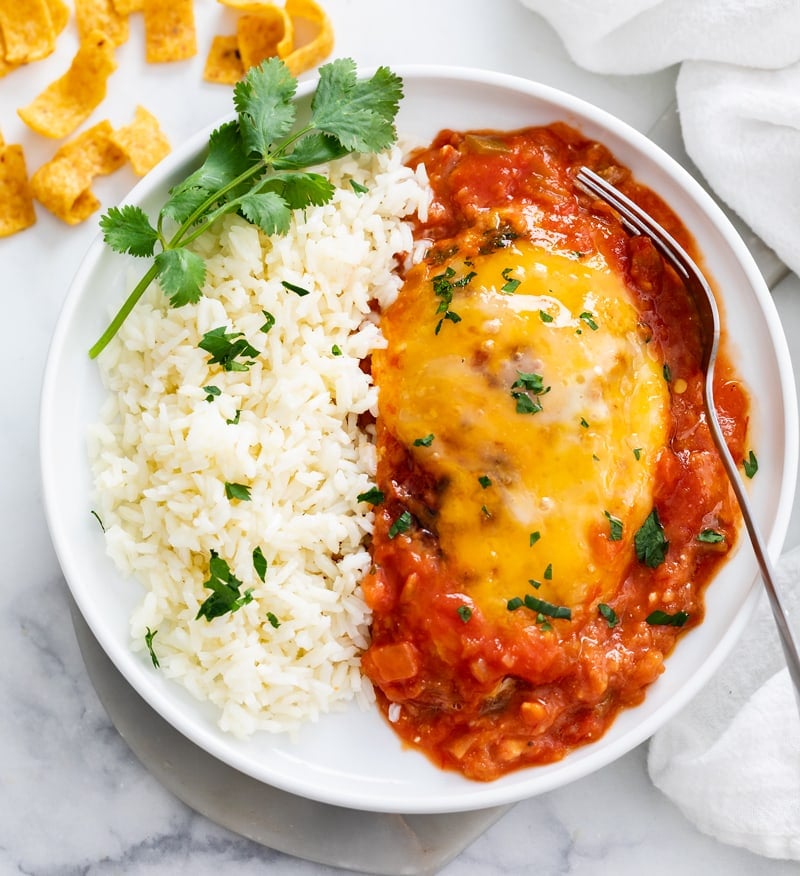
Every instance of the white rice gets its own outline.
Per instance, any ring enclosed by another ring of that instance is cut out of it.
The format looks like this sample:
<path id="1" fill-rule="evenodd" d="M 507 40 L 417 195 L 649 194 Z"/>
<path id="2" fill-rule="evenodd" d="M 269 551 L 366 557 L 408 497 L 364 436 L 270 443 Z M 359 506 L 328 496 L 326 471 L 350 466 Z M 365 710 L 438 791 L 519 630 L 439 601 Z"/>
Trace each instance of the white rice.
<path id="1" fill-rule="evenodd" d="M 328 174 L 338 188 L 332 203 L 296 215 L 289 235 L 270 239 L 237 217 L 228 217 L 195 245 L 208 263 L 204 296 L 198 304 L 172 309 L 158 288 L 150 289 L 98 362 L 109 395 L 89 440 L 98 514 L 104 525 L 108 552 L 121 571 L 142 583 L 142 599 L 131 620 L 131 646 L 149 663 L 145 632 L 156 631 L 152 643 L 163 673 L 219 709 L 219 727 L 243 738 L 258 730 L 286 732 L 354 699 L 366 706 L 373 693 L 360 671 L 360 653 L 368 644 L 370 616 L 358 586 L 371 561 L 364 542 L 374 523 L 369 505 L 355 498 L 372 486 L 376 460 L 371 437 L 356 426 L 359 414 L 376 411 L 377 391 L 359 361 L 384 342 L 370 311 L 371 299 L 386 307 L 397 294 L 396 255 L 414 251 L 408 215 L 428 209 L 427 179 L 405 167 L 399 146 L 382 154 L 335 162 Z M 254 601 L 211 621 L 195 616 L 211 591 L 204 587 L 212 549 L 225 561 Z M 261 353 L 247 372 L 223 372 L 198 345 L 204 333 L 219 326 L 243 334 Z M 248 485 L 252 501 L 227 500 L 225 482 Z M 264 583 L 253 567 L 254 548 L 260 547 L 269 564 Z M 281 286 L 282 279 L 311 291 L 302 297 Z M 273 329 L 264 334 L 264 310 L 276 317 Z M 222 394 L 207 402 L 204 386 L 217 386 Z M 360 195 L 350 185 L 351 178 L 369 189 Z M 281 623 L 276 629 L 267 618 L 269 612 Z"/>

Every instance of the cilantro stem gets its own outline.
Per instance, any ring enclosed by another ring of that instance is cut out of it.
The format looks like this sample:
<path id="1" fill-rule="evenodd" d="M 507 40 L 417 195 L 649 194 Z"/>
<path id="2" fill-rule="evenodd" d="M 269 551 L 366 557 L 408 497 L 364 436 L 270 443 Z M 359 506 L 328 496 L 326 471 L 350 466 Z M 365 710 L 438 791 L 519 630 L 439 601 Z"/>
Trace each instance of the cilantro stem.
<path id="1" fill-rule="evenodd" d="M 114 336 L 159 272 L 157 264 L 153 263 L 139 281 L 118 311 L 111 322 L 89 351 L 90 358 L 94 359 L 102 352 Z"/>

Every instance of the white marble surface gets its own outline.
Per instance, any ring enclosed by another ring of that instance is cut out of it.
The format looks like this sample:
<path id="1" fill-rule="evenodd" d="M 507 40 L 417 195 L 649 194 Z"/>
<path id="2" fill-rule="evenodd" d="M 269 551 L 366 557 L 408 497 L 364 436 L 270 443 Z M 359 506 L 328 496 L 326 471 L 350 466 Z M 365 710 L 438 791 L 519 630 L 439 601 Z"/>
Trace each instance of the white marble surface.
<path id="1" fill-rule="evenodd" d="M 212 823 L 172 796 L 142 767 L 108 719 L 87 675 L 70 621 L 66 588 L 46 531 L 38 472 L 37 434 L 39 390 L 50 336 L 71 277 L 96 230 L 96 220 L 68 229 L 40 208 L 38 225 L 15 237 L 0 240 L 0 292 L 6 312 L 0 467 L 4 609 L 0 615 L 0 874 L 232 874 L 303 874 L 335 872 L 329 868 L 277 853 Z M 641 746 L 612 766 L 560 790 L 519 804 L 444 869 L 445 876 L 534 872 L 583 876 L 674 873 L 782 876 L 797 872 L 797 864 L 763 859 L 700 834 L 649 781 L 645 766 L 646 746 Z M 589 99 L 647 132 L 672 101 L 674 70 L 636 78 L 594 76 L 573 66 L 549 28 L 513 0 L 368 0 L 322 0 L 336 25 L 336 54 L 352 56 L 361 64 L 447 63 L 479 66 L 538 79 Z M 196 0 L 201 54 L 191 62 L 147 69 L 141 60 L 141 33 L 135 25 L 130 43 L 119 51 L 120 66 L 111 81 L 107 100 L 93 118 L 125 124 L 139 101 L 157 114 L 174 145 L 230 109 L 230 90 L 201 82 L 203 56 L 213 33 L 231 30 L 225 12 L 212 0 Z M 66 67 L 76 44 L 72 24 L 51 58 L 0 81 L 0 130 L 8 143 L 24 143 L 32 172 L 57 145 L 27 131 L 14 113 Z M 794 324 L 800 316 L 800 280 L 790 276 L 775 292 L 783 319 Z M 122 196 L 135 180 L 124 171 L 97 183 L 96 190 L 106 206 Z M 786 546 L 800 542 L 800 525 L 795 516 Z"/>

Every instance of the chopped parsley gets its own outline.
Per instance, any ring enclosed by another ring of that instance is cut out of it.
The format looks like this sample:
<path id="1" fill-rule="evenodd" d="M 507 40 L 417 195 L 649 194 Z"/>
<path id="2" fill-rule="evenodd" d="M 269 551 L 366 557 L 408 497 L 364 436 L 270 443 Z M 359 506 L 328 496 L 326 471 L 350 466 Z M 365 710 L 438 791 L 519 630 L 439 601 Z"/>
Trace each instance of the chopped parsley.
<path id="1" fill-rule="evenodd" d="M 457 609 L 457 613 L 460 618 L 462 622 L 467 623 L 471 618 L 473 613 L 472 608 L 466 605 L 460 605 Z"/>
<path id="2" fill-rule="evenodd" d="M 603 514 L 609 522 L 609 539 L 612 541 L 620 541 L 623 536 L 623 525 L 620 519 L 612 515 L 606 509 Z"/>
<path id="3" fill-rule="evenodd" d="M 487 476 L 483 475 L 478 477 L 478 481 L 480 485 L 483 489 L 486 489 L 492 485 L 492 480 Z"/>
<path id="4" fill-rule="evenodd" d="M 539 317 L 543 323 L 551 323 L 554 321 L 554 317 L 550 314 L 544 310 L 540 309 L 539 312 Z"/>
<path id="5" fill-rule="evenodd" d="M 206 588 L 212 590 L 211 595 L 201 604 L 195 619 L 203 617 L 208 621 L 228 613 L 232 613 L 253 600 L 251 588 L 241 593 L 242 582 L 234 576 L 225 560 L 219 557 L 216 551 L 211 550 L 209 567 L 209 579 L 202 584 Z"/>
<path id="6" fill-rule="evenodd" d="M 704 543 L 713 544 L 722 543 L 725 539 L 724 534 L 714 529 L 703 529 L 697 536 L 697 541 Z"/>
<path id="7" fill-rule="evenodd" d="M 744 472 L 748 478 L 752 479 L 758 470 L 758 462 L 754 453 L 751 449 L 748 456 L 743 462 Z"/>
<path id="8" fill-rule="evenodd" d="M 260 327 L 260 331 L 265 334 L 269 332 L 275 324 L 276 321 L 274 316 L 269 312 L 265 310 L 262 310 L 262 313 L 265 318 L 264 324 Z"/>
<path id="9" fill-rule="evenodd" d="M 145 634 L 145 644 L 148 650 L 154 668 L 160 668 L 160 663 L 153 646 L 153 641 L 158 631 L 156 630 L 152 630 L 147 626 Z"/>
<path id="10" fill-rule="evenodd" d="M 385 497 L 383 492 L 376 487 L 373 487 L 362 493 L 358 494 L 356 498 L 358 502 L 366 502 L 373 505 L 378 505 L 382 503 Z"/>
<path id="11" fill-rule="evenodd" d="M 409 511 L 404 510 L 389 528 L 388 535 L 389 539 L 393 539 L 399 534 L 407 532 L 411 527 L 413 523 L 413 518 Z"/>
<path id="12" fill-rule="evenodd" d="M 252 556 L 254 570 L 262 582 L 264 583 L 268 566 L 268 563 L 261 547 L 257 546 L 253 551 Z"/>
<path id="13" fill-rule="evenodd" d="M 580 422 L 581 427 L 585 429 L 589 429 L 589 424 L 587 420 L 583 417 L 581 417 Z"/>
<path id="14" fill-rule="evenodd" d="M 538 531 L 534 531 L 530 533 L 529 540 L 529 546 L 533 546 L 541 537 L 541 533 Z"/>
<path id="15" fill-rule="evenodd" d="M 642 452 L 642 448 L 634 448 L 633 451 L 634 456 L 637 461 L 641 460 Z"/>
<path id="16" fill-rule="evenodd" d="M 578 316 L 588 327 L 594 331 L 597 331 L 599 327 L 596 321 L 592 312 L 588 311 L 584 311 Z"/>
<path id="17" fill-rule="evenodd" d="M 419 446 L 430 447 L 434 439 L 433 433 L 429 433 L 429 434 L 423 437 L 418 438 L 413 441 L 413 446 Z"/>
<path id="18" fill-rule="evenodd" d="M 294 293 L 300 297 L 304 297 L 310 294 L 310 290 L 306 288 L 292 283 L 287 281 L 282 280 L 281 285 L 286 289 Z"/>
<path id="19" fill-rule="evenodd" d="M 549 563 L 546 567 L 544 571 L 543 576 L 544 580 L 552 580 L 553 575 L 552 568 L 552 563 Z"/>
<path id="20" fill-rule="evenodd" d="M 236 499 L 242 501 L 251 501 L 251 488 L 243 484 L 235 483 L 225 482 L 225 494 L 228 499 Z"/>
<path id="21" fill-rule="evenodd" d="M 436 314 L 443 314 L 436 325 L 434 334 L 438 335 L 445 320 L 457 323 L 461 321 L 461 317 L 451 309 L 452 300 L 456 289 L 466 287 L 477 274 L 473 271 L 469 272 L 457 280 L 453 280 L 456 274 L 456 270 L 449 265 L 443 273 L 432 278 L 433 293 L 440 299 Z"/>
<path id="22" fill-rule="evenodd" d="M 505 282 L 500 291 L 504 294 L 514 294 L 519 286 L 521 281 L 510 276 L 513 268 L 508 267 L 502 270 L 502 277 Z"/>
<path id="23" fill-rule="evenodd" d="M 221 395 L 221 391 L 218 386 L 213 385 L 203 386 L 203 391 L 206 392 L 205 401 L 208 402 L 212 402 L 215 397 L 219 397 Z"/>
<path id="24" fill-rule="evenodd" d="M 331 352 L 333 356 L 340 357 L 343 353 L 341 347 L 337 344 L 333 344 L 331 348 Z"/>
<path id="25" fill-rule="evenodd" d="M 619 623 L 619 618 L 613 609 L 608 605 L 604 603 L 598 603 L 598 610 L 601 616 L 606 620 L 609 627 L 612 628 Z"/>
<path id="26" fill-rule="evenodd" d="M 532 372 L 525 372 L 517 371 L 518 378 L 511 385 L 511 396 L 516 402 L 516 412 L 522 414 L 535 414 L 542 410 L 542 405 L 538 398 L 550 391 L 550 386 L 544 386 L 542 375 Z"/>
<path id="27" fill-rule="evenodd" d="M 353 179 L 350 179 L 350 184 L 355 193 L 359 195 L 367 193 L 369 190 L 369 188 L 360 183 Z"/>
<path id="28" fill-rule="evenodd" d="M 669 383 L 672 381 L 672 374 L 670 366 L 666 363 L 664 363 L 662 371 L 663 371 L 663 377 L 666 382 Z"/>
<path id="29" fill-rule="evenodd" d="M 635 552 L 638 560 L 651 568 L 656 568 L 664 561 L 669 545 L 655 507 L 648 516 L 634 537 Z"/>
<path id="30" fill-rule="evenodd" d="M 231 425 L 238 425 L 240 419 L 241 413 L 241 409 L 237 409 L 233 418 L 226 419 L 226 424 Z"/>
<path id="31" fill-rule="evenodd" d="M 226 327 L 223 325 L 209 331 L 204 334 L 198 346 L 210 354 L 209 364 L 220 364 L 225 371 L 245 372 L 253 363 L 251 359 L 259 355 L 259 351 L 249 343 L 241 332 L 227 332 Z M 245 361 L 236 361 L 241 357 L 245 357 Z"/>
<path id="32" fill-rule="evenodd" d="M 274 629 L 278 629 L 281 625 L 280 621 L 273 612 L 269 611 L 266 615 L 266 619 Z"/>
<path id="33" fill-rule="evenodd" d="M 667 613 L 661 610 L 655 610 L 646 617 L 646 622 L 651 625 L 660 625 L 680 627 L 684 626 L 690 616 L 686 611 L 679 611 L 673 614 Z"/>

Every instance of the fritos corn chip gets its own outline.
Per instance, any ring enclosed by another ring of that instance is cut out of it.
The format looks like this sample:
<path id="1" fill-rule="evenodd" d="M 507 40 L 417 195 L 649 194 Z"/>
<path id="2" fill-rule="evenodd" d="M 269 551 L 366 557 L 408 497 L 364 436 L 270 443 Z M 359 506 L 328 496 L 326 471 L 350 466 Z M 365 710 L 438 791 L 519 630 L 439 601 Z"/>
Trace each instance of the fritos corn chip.
<path id="1" fill-rule="evenodd" d="M 240 16 L 237 22 L 237 42 L 244 70 L 259 64 L 268 57 L 279 56 L 283 57 L 290 52 L 293 44 L 293 28 L 291 20 L 283 7 L 279 7 L 272 4 L 265 4 L 262 10 L 257 13 L 246 13 Z"/>
<path id="2" fill-rule="evenodd" d="M 117 66 L 114 57 L 114 46 L 108 37 L 100 31 L 91 31 L 81 43 L 69 69 L 63 76 L 53 82 L 27 106 L 18 110 L 18 114 L 28 126 L 38 133 L 56 139 L 69 135 L 86 119 L 105 97 L 107 79 Z"/>
<path id="3" fill-rule="evenodd" d="M 143 0 L 142 8 L 144 17 L 146 52 L 146 62 L 157 63 L 188 59 L 197 53 L 193 0 Z"/>
<path id="4" fill-rule="evenodd" d="M 155 116 L 141 106 L 137 106 L 133 122 L 114 131 L 111 137 L 112 142 L 127 156 L 135 173 L 141 177 L 145 174 L 170 152 L 170 145 Z"/>
<path id="5" fill-rule="evenodd" d="M 141 12 L 143 8 L 143 0 L 113 0 L 113 5 L 118 14 L 122 16 L 126 16 L 136 12 Z"/>
<path id="6" fill-rule="evenodd" d="M 83 40 L 92 30 L 101 30 L 115 46 L 121 45 L 127 41 L 129 34 L 128 19 L 117 11 L 111 0 L 75 0 L 75 14 L 79 37 Z"/>
<path id="7" fill-rule="evenodd" d="M 294 45 L 289 53 L 281 56 L 292 74 L 296 76 L 305 71 L 310 69 L 323 60 L 331 53 L 334 43 L 333 29 L 329 17 L 314 0 L 286 0 L 286 11 L 292 20 L 295 38 Z"/>
<path id="8" fill-rule="evenodd" d="M 31 184 L 28 179 L 24 154 L 21 145 L 6 145 L 0 134 L 0 236 L 9 236 L 34 224 L 36 220 Z"/>
<path id="9" fill-rule="evenodd" d="M 84 220 L 100 207 L 100 203 L 89 187 L 96 176 L 111 173 L 125 163 L 125 155 L 112 139 L 113 130 L 109 121 L 104 120 L 79 135 L 59 148 L 51 160 L 40 167 L 31 177 L 31 184 L 35 198 L 52 213 L 68 224 L 76 224 Z"/>
<path id="10" fill-rule="evenodd" d="M 64 29 L 69 21 L 70 13 L 69 8 L 63 0 L 46 0 L 47 5 L 50 12 L 51 19 L 56 35 L 60 34 Z"/>
<path id="11" fill-rule="evenodd" d="M 238 46 L 237 36 L 233 35 L 228 36 L 218 35 L 213 38 L 205 64 L 203 78 L 207 81 L 214 83 L 233 85 L 243 76 L 245 72 Z"/>
<path id="12" fill-rule="evenodd" d="M 47 0 L 0 0 L 0 24 L 5 44 L 5 60 L 12 64 L 26 63 L 44 58 L 54 51 L 57 32 L 53 23 Z"/>

